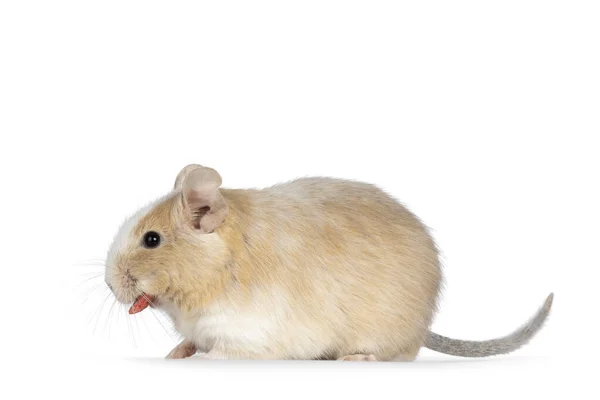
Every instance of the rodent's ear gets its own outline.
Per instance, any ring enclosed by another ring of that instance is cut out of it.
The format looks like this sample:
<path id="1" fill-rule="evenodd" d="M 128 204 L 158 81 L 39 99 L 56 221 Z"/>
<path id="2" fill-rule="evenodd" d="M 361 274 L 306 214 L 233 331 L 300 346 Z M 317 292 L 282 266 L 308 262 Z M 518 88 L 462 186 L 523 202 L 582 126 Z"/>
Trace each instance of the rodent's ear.
<path id="1" fill-rule="evenodd" d="M 203 233 L 210 233 L 223 223 L 227 215 L 228 207 L 224 199 L 219 190 L 222 183 L 221 177 L 215 169 L 204 167 L 195 167 L 190 170 L 182 181 L 182 194 L 184 204 L 189 213 L 193 227 Z"/>
<path id="2" fill-rule="evenodd" d="M 178 174 L 176 178 L 174 186 L 174 190 L 181 190 L 183 185 L 183 183 L 188 174 L 193 170 L 199 168 L 205 168 L 201 165 L 197 164 L 190 164 L 186 166 L 178 173 Z"/>

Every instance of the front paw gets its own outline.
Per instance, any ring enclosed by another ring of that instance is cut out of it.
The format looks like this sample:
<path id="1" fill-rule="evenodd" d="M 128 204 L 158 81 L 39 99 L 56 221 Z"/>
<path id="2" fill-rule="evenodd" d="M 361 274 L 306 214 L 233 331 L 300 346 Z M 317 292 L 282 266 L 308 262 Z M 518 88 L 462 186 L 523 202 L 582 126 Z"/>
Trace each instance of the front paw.
<path id="1" fill-rule="evenodd" d="M 179 359 L 188 358 L 194 355 L 197 351 L 196 346 L 192 343 L 184 341 L 175 347 L 166 357 L 166 359 Z"/>

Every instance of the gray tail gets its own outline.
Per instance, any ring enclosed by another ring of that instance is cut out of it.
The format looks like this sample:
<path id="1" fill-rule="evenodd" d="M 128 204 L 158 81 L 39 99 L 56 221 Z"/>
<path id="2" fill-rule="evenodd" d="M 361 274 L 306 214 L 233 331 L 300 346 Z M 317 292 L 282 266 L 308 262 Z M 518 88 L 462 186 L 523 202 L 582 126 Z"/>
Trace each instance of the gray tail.
<path id="1" fill-rule="evenodd" d="M 430 332 L 424 347 L 435 351 L 446 354 L 463 357 L 485 357 L 494 355 L 505 354 L 512 352 L 527 344 L 540 329 L 549 315 L 553 299 L 553 293 L 551 293 L 544 302 L 544 304 L 532 318 L 528 322 L 512 333 L 506 336 L 495 339 L 483 341 L 471 341 L 452 339 Z"/>

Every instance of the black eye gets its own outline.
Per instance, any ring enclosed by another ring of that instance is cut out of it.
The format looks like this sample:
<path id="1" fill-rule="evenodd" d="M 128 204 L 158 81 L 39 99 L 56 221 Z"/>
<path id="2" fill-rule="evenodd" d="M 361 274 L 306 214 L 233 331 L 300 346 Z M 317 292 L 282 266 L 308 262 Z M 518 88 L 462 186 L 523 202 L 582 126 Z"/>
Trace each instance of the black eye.
<path id="1" fill-rule="evenodd" d="M 145 233 L 143 240 L 144 246 L 147 248 L 156 248 L 160 243 L 160 235 L 154 231 L 150 231 L 150 232 Z"/>

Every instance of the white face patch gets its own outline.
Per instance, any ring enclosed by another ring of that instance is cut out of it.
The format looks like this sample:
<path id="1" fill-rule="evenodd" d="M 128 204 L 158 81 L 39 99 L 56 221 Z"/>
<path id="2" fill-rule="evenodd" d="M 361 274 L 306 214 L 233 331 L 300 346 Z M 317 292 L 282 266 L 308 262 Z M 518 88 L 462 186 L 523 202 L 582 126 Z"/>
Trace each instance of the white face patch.
<path id="1" fill-rule="evenodd" d="M 132 241 L 137 239 L 133 237 L 134 229 L 142 218 L 143 218 L 158 204 L 165 200 L 165 199 L 171 195 L 166 195 L 154 201 L 143 207 L 125 220 L 122 224 L 114 238 L 107 255 L 106 264 L 108 268 L 113 264 L 116 256 L 121 252 L 131 245 Z"/>

